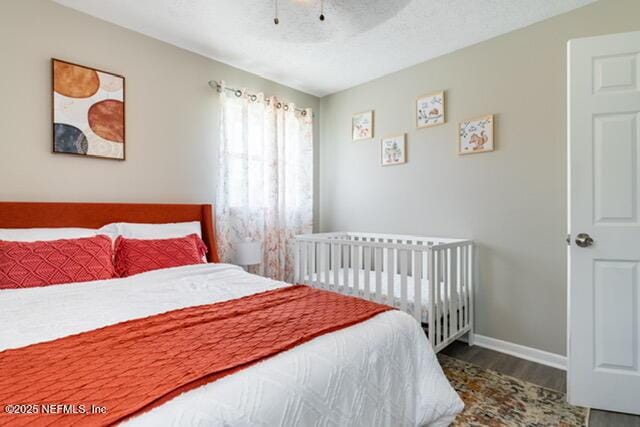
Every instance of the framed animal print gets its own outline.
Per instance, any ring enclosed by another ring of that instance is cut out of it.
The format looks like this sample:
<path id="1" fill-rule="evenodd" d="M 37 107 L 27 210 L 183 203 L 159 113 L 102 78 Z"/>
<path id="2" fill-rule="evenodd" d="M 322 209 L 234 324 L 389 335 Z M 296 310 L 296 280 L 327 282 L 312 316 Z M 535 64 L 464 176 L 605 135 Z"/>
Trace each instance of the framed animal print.
<path id="1" fill-rule="evenodd" d="M 374 134 L 373 125 L 373 110 L 363 112 L 354 114 L 352 117 L 352 140 L 355 141 L 368 139 L 372 139 Z"/>
<path id="2" fill-rule="evenodd" d="M 406 163 L 406 145 L 405 134 L 384 138 L 381 141 L 381 162 L 382 166 L 394 165 Z"/>
<path id="3" fill-rule="evenodd" d="M 420 96 L 416 101 L 416 124 L 417 128 L 424 128 L 439 125 L 445 123 L 445 104 L 444 91 Z"/>
<path id="4" fill-rule="evenodd" d="M 470 154 L 494 151 L 494 118 L 492 114 L 468 120 L 459 123 L 458 130 L 458 154 Z"/>
<path id="5" fill-rule="evenodd" d="M 52 58 L 53 138 L 53 152 L 120 160 L 125 160 L 125 78 L 120 75 Z"/>

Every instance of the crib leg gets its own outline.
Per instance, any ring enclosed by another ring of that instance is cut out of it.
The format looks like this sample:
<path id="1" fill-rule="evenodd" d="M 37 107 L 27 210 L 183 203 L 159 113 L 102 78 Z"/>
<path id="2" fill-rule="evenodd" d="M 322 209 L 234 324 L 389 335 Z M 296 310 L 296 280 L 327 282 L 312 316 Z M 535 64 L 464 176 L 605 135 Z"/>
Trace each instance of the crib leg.
<path id="1" fill-rule="evenodd" d="M 471 326 L 471 328 L 467 333 L 467 342 L 468 346 L 474 346 L 475 344 L 475 332 L 474 334 L 473 326 Z"/>

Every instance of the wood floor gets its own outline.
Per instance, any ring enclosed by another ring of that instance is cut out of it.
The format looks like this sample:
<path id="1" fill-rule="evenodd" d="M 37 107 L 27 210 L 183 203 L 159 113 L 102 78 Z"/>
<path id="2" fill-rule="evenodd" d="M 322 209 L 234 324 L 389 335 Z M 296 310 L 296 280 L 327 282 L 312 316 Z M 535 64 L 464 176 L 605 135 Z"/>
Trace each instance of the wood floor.
<path id="1" fill-rule="evenodd" d="M 477 346 L 470 347 L 463 342 L 455 342 L 442 351 L 443 354 L 466 361 L 480 367 L 494 370 L 538 385 L 543 387 L 566 392 L 566 378 L 565 371 L 521 359 Z M 590 414 L 589 427 L 640 427 L 640 416 L 636 416 L 597 410 L 592 410 Z"/>

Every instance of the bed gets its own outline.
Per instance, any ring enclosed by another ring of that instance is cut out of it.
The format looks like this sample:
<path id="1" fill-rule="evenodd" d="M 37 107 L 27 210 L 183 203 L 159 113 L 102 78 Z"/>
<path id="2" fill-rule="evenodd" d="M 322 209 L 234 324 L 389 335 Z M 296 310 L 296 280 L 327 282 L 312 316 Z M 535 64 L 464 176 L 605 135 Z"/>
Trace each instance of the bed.
<path id="1" fill-rule="evenodd" d="M 325 334 L 212 382 L 201 385 L 126 420 L 125 425 L 368 425 L 448 425 L 462 409 L 461 401 L 444 376 L 433 351 L 418 322 L 407 313 L 392 309 L 362 322 Z M 291 285 L 252 275 L 235 266 L 213 262 L 148 272 L 125 278 L 24 289 L 0 291 L 0 352 L 26 348 L 33 344 L 47 342 L 127 321 L 185 308 L 226 301 L 285 288 Z M 97 227 L 116 221 L 156 223 L 165 222 L 201 221 L 202 236 L 209 249 L 208 260 L 217 261 L 211 205 L 89 204 L 52 203 L 0 203 L 0 228 L 55 227 Z M 0 402 L 4 404 L 29 402 Z"/>
<path id="2" fill-rule="evenodd" d="M 474 280 L 475 273 L 473 241 L 467 239 L 439 238 L 420 236 L 381 234 L 354 232 L 337 232 L 302 235 L 296 236 L 296 282 L 349 295 L 393 306 L 410 314 L 424 326 L 433 348 L 438 352 L 465 334 L 470 345 L 474 342 L 473 314 Z"/>

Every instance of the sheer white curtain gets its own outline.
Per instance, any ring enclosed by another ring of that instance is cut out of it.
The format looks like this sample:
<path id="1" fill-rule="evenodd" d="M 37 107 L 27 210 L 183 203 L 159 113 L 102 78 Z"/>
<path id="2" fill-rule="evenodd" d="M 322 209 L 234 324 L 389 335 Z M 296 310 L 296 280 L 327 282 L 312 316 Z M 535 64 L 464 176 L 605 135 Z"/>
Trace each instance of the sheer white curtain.
<path id="1" fill-rule="evenodd" d="M 294 268 L 294 235 L 312 232 L 313 210 L 313 143 L 312 112 L 309 108 L 303 113 L 296 110 L 295 105 L 282 102 L 273 97 L 265 101 L 263 94 L 252 96 L 243 91 L 240 96 L 224 88 L 220 91 L 221 113 L 221 139 L 219 151 L 219 171 L 216 206 L 216 225 L 218 248 L 222 262 L 232 262 L 234 253 L 234 244 L 245 239 L 260 240 L 263 246 L 262 263 L 252 271 L 279 280 L 293 281 Z"/>

